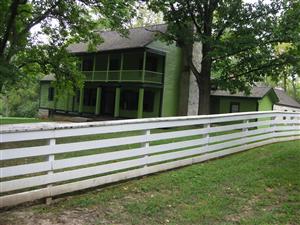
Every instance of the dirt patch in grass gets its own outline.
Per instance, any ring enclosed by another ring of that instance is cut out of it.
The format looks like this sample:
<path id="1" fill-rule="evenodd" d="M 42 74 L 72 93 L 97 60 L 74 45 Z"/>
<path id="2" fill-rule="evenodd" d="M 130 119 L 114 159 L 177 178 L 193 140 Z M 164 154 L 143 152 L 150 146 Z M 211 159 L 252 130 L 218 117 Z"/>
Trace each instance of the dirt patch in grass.
<path id="1" fill-rule="evenodd" d="M 47 213 L 37 214 L 32 211 L 28 210 L 24 210 L 17 212 L 12 213 L 14 214 L 7 214 L 7 216 L 5 219 L 5 214 L 2 215 L 1 224 L 5 225 L 14 224 L 19 224 L 46 225 L 57 225 L 74 224 L 78 225 L 95 224 L 107 224 L 108 221 L 103 220 L 102 223 L 99 223 L 102 221 L 98 218 L 104 218 L 103 215 L 101 217 L 101 211 L 94 209 L 80 208 L 76 208 L 72 210 L 65 210 L 59 213 Z M 96 223 L 94 222 L 99 221 Z"/>

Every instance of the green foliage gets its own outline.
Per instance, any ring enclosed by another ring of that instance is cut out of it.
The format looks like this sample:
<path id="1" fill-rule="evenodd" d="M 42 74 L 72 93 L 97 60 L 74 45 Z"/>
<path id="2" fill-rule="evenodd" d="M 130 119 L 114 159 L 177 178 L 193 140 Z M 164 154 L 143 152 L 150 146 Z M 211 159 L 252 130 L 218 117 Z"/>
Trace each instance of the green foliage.
<path id="1" fill-rule="evenodd" d="M 29 70 L 33 67 L 36 72 L 44 74 L 54 73 L 56 77 L 59 85 L 59 89 L 69 89 L 73 86 L 77 87 L 81 85 L 82 74 L 77 71 L 76 60 L 67 53 L 67 46 L 73 43 L 81 42 L 85 42 L 89 44 L 89 50 L 93 50 L 97 44 L 101 41 L 99 34 L 95 30 L 103 27 L 117 30 L 124 31 L 124 24 L 129 21 L 133 14 L 131 10 L 131 5 L 133 1 L 115 0 L 101 0 L 97 1 L 91 0 L 46 0 L 34 1 L 12 0 L 3 0 L 0 4 L 0 85 L 1 91 L 5 90 L 26 75 Z"/>
<path id="2" fill-rule="evenodd" d="M 168 32 L 164 39 L 171 40 L 175 40 L 183 46 L 194 43 L 196 41 L 201 41 L 203 45 L 203 50 L 202 71 L 193 71 L 201 87 L 201 77 L 213 75 L 220 87 L 233 91 L 240 90 L 244 90 L 255 82 L 260 81 L 266 76 L 271 76 L 275 77 L 283 71 L 286 65 L 291 65 L 295 66 L 299 62 L 300 24 L 300 2 L 295 0 L 272 0 L 269 4 L 263 1 L 259 1 L 255 3 L 246 3 L 241 0 L 180 0 L 176 1 L 150 0 L 148 2 L 151 9 L 157 12 L 161 11 L 164 15 L 164 20 L 169 23 Z M 281 54 L 277 54 L 276 47 L 281 43 L 289 43 L 291 47 L 289 50 Z M 191 65 L 192 69 L 195 65 Z"/>
<path id="3" fill-rule="evenodd" d="M 0 95 L 0 115 L 16 117 L 36 117 L 38 112 L 39 102 L 39 82 L 35 79 L 30 80 L 28 79 L 24 79 L 16 83 L 14 87 L 3 91 Z"/>

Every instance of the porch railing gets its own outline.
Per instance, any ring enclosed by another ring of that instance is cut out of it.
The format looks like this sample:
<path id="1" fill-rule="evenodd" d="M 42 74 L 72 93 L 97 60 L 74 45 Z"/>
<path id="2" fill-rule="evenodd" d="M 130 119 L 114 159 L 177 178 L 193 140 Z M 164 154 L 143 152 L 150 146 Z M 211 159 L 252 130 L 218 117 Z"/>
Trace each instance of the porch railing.
<path id="1" fill-rule="evenodd" d="M 141 119 L 82 123 L 47 123 L 8 125 L 2 125 L 0 133 L 1 145 L 0 155 L 1 159 L 1 186 L 0 207 L 10 206 L 37 199 L 46 198 L 50 201 L 53 196 L 115 182 L 204 161 L 272 143 L 300 139 L 300 113 L 276 112 L 271 111 L 267 112 L 253 112 L 201 116 Z"/>
<path id="2" fill-rule="evenodd" d="M 91 81 L 100 81 L 107 82 L 111 81 L 118 82 L 144 82 L 151 83 L 162 84 L 163 80 L 163 73 L 151 71 L 135 70 L 118 70 L 114 71 L 83 71 L 86 77 L 86 80 Z"/>

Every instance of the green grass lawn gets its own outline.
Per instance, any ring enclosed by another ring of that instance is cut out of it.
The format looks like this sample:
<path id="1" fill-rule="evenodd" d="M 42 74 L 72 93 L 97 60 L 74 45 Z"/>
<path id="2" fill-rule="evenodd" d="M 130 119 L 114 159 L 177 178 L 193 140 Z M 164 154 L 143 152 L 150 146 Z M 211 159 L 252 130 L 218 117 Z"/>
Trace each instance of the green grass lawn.
<path id="1" fill-rule="evenodd" d="M 45 122 L 47 120 L 43 120 L 35 118 L 23 118 L 19 117 L 21 118 L 15 117 L 0 117 L 0 125 L 10 124 L 27 123 L 41 122 Z"/>
<path id="2" fill-rule="evenodd" d="M 224 158 L 190 166 L 183 168 L 137 179 L 91 191 L 84 191 L 80 194 L 66 197 L 61 197 L 51 205 L 20 206 L 10 210 L 0 213 L 0 224 L 154 224 L 250 224 L 299 224 L 300 218 L 300 141 L 274 144 L 258 148 Z"/>

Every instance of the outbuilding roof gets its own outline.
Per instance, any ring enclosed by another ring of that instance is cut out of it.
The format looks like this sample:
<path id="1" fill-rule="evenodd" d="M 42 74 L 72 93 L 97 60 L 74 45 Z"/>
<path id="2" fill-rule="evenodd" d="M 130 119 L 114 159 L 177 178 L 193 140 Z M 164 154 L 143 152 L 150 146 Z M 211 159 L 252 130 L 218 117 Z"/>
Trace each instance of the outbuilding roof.
<path id="1" fill-rule="evenodd" d="M 273 91 L 274 90 L 270 87 L 265 86 L 261 87 L 255 86 L 250 90 L 250 94 L 248 95 L 247 95 L 243 92 L 230 93 L 229 91 L 221 90 L 217 90 L 211 91 L 211 95 L 214 96 L 221 96 L 236 97 L 253 98 L 258 98 L 258 99 L 262 98 L 271 91 Z"/>
<path id="2" fill-rule="evenodd" d="M 279 99 L 279 102 L 275 104 L 280 105 L 287 106 L 289 107 L 300 108 L 300 103 L 298 102 L 293 98 L 288 95 L 287 94 L 285 91 L 277 89 L 275 89 L 275 92 Z"/>
<path id="3" fill-rule="evenodd" d="M 45 76 L 40 80 L 43 81 L 54 81 L 55 79 L 55 75 L 54 74 L 50 74 Z"/>
<path id="4" fill-rule="evenodd" d="M 156 39 L 156 35 L 161 32 L 165 32 L 167 28 L 167 24 L 163 24 L 159 25 L 155 25 L 144 27 L 135 28 L 129 29 L 128 36 L 124 36 L 116 31 L 98 31 L 99 35 L 103 38 L 103 42 L 96 47 L 96 51 L 103 51 L 116 50 L 136 48 L 144 47 Z M 69 46 L 67 50 L 71 53 L 84 53 L 88 52 L 88 43 L 77 43 Z"/>

